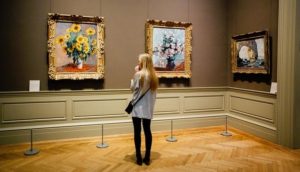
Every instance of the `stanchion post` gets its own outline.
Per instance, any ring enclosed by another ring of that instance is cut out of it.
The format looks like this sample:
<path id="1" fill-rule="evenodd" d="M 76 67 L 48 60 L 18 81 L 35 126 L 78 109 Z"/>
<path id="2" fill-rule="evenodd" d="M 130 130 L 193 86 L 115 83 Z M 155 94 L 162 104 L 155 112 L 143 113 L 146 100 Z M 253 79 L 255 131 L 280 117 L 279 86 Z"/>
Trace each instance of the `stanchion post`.
<path id="1" fill-rule="evenodd" d="M 104 129 L 103 125 L 105 124 L 101 124 L 102 126 L 102 132 L 101 136 L 102 134 L 102 139 L 101 143 L 96 145 L 97 148 L 107 148 L 109 145 L 103 142 L 105 141 L 103 139 L 104 135 L 103 137 L 104 133 Z"/>
<path id="2" fill-rule="evenodd" d="M 173 120 L 171 120 L 171 136 L 166 139 L 166 141 L 171 142 L 176 142 L 177 140 L 173 135 Z"/>
<path id="3" fill-rule="evenodd" d="M 221 135 L 226 136 L 231 136 L 233 135 L 229 132 L 228 131 L 228 125 L 227 127 L 228 123 L 228 120 L 227 122 L 228 119 L 227 118 L 227 114 L 225 120 L 226 120 L 225 123 L 225 131 L 221 133 Z"/>
<path id="4" fill-rule="evenodd" d="M 30 149 L 29 149 L 24 152 L 24 155 L 29 156 L 34 155 L 39 153 L 39 150 L 38 149 L 34 149 L 33 146 L 33 131 L 34 130 L 30 129 Z"/>

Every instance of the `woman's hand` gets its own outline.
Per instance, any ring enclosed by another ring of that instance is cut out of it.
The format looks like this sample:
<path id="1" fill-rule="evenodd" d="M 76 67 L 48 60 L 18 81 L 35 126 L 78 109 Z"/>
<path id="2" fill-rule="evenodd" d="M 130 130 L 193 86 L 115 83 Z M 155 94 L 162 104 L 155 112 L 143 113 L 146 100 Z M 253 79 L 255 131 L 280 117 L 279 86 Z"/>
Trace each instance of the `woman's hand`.
<path id="1" fill-rule="evenodd" d="M 140 71 L 140 68 L 138 64 L 136 67 L 135 65 L 135 70 L 136 72 Z"/>

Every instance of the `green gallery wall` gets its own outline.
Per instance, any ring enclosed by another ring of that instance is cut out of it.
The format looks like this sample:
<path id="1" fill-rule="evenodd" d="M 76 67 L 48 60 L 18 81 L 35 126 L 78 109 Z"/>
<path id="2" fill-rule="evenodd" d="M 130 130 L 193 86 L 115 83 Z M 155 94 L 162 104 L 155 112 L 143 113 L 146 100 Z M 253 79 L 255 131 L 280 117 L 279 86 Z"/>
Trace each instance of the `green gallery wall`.
<path id="1" fill-rule="evenodd" d="M 277 46 L 278 0 L 158 0 L 40 0 L 4 0 L 1 5 L 1 13 L 3 25 L 1 27 L 1 56 L 0 71 L 3 75 L 0 79 L 0 91 L 27 91 L 29 86 L 29 80 L 40 80 L 41 90 L 90 90 L 113 89 L 127 89 L 134 70 L 138 54 L 145 51 L 145 23 L 147 19 L 155 19 L 172 21 L 191 22 L 193 26 L 192 33 L 192 79 L 160 79 L 160 87 L 211 87 L 228 86 L 263 91 L 269 91 L 271 82 L 276 80 Z M 48 79 L 47 34 L 47 17 L 48 13 L 74 14 L 92 16 L 104 16 L 105 28 L 105 78 L 101 80 L 64 80 L 54 81 Z M 251 75 L 247 74 L 235 75 L 231 74 L 230 38 L 234 35 L 247 33 L 262 30 L 268 30 L 271 37 L 271 60 L 272 66 L 270 75 Z"/>

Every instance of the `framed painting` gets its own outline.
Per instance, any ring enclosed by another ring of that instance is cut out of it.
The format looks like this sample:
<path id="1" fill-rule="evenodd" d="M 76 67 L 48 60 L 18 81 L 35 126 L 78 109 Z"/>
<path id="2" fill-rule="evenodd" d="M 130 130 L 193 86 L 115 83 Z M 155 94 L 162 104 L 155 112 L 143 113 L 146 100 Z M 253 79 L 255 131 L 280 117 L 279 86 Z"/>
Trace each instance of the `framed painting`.
<path id="1" fill-rule="evenodd" d="M 48 46 L 49 68 L 48 70 L 49 78 L 54 80 L 69 79 L 75 80 L 90 79 L 100 79 L 104 77 L 104 21 L 102 17 L 96 17 L 73 15 L 60 14 L 48 13 Z"/>
<path id="2" fill-rule="evenodd" d="M 269 40 L 269 36 L 267 31 L 257 31 L 259 32 L 254 32 L 246 34 L 241 35 L 233 36 L 231 42 L 232 67 L 232 72 L 235 73 L 241 73 L 264 74 L 269 74 L 270 69 Z"/>
<path id="3" fill-rule="evenodd" d="M 147 20 L 146 25 L 146 50 L 152 57 L 154 66 L 157 73 L 158 77 L 173 78 L 191 78 L 191 52 L 192 48 L 191 44 L 192 34 L 191 36 L 192 28 L 192 23 L 175 22 L 156 20 Z"/>

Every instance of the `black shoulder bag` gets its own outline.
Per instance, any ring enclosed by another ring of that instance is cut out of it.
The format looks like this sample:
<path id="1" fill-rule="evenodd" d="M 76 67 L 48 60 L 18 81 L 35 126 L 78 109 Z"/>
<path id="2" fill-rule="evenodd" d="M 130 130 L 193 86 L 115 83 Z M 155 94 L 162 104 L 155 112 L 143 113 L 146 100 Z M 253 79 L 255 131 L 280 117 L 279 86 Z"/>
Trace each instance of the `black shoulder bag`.
<path id="1" fill-rule="evenodd" d="M 150 87 L 143 95 L 139 97 L 139 98 L 135 103 L 135 104 L 133 104 L 133 100 L 131 100 L 125 110 L 129 115 L 132 111 L 133 110 L 133 106 L 146 94 L 150 89 Z"/>

